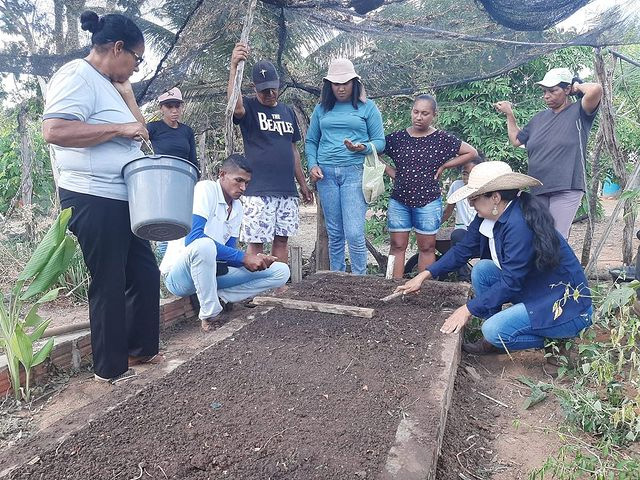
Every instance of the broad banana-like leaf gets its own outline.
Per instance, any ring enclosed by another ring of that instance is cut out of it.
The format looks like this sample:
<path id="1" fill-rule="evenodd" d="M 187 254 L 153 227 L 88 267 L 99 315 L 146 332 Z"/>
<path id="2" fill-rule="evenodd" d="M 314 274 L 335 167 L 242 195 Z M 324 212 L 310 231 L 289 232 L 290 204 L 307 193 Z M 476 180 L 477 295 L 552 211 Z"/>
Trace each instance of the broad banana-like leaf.
<path id="1" fill-rule="evenodd" d="M 28 313 L 25 317 L 23 323 L 24 327 L 35 327 L 40 324 L 44 320 L 38 314 L 39 304 L 35 303 L 30 309 Z"/>
<path id="2" fill-rule="evenodd" d="M 33 348 L 32 343 L 30 339 L 19 325 L 17 325 L 14 337 L 17 348 L 15 352 L 18 359 L 25 369 L 30 369 L 33 357 Z"/>
<path id="3" fill-rule="evenodd" d="M 6 339 L 12 335 L 13 329 L 13 323 L 5 304 L 3 300 L 0 295 L 0 336 Z"/>
<path id="4" fill-rule="evenodd" d="M 45 303 L 49 302 L 58 298 L 58 295 L 62 289 L 62 286 L 57 288 L 52 289 L 54 290 L 50 290 L 41 297 L 40 297 L 36 303 L 36 305 L 41 305 Z"/>
<path id="5" fill-rule="evenodd" d="M 71 208 L 62 210 L 49 230 L 36 248 L 30 259 L 18 278 L 18 280 L 23 282 L 37 275 L 42 270 L 65 236 L 68 223 L 72 213 Z"/>
<path id="6" fill-rule="evenodd" d="M 62 273 L 67 269 L 75 251 L 76 246 L 74 241 L 70 236 L 66 236 L 33 281 L 31 283 L 24 294 L 21 296 L 21 300 L 26 300 L 49 289 Z"/>
<path id="7" fill-rule="evenodd" d="M 52 348 L 54 344 L 54 338 L 50 338 L 45 344 L 35 355 L 32 360 L 31 367 L 35 367 L 41 363 L 50 355 Z"/>
<path id="8" fill-rule="evenodd" d="M 35 303 L 31 307 L 22 324 L 26 327 L 35 327 L 40 324 L 43 320 L 38 314 L 38 310 L 41 305 L 56 299 L 57 298 L 62 287 L 51 290 L 44 295 Z"/>
<path id="9" fill-rule="evenodd" d="M 44 321 L 34 329 L 34 331 L 29 334 L 28 335 L 32 343 L 33 343 L 40 339 L 48 326 L 49 326 L 50 322 L 50 320 L 45 320 L 47 321 Z"/>

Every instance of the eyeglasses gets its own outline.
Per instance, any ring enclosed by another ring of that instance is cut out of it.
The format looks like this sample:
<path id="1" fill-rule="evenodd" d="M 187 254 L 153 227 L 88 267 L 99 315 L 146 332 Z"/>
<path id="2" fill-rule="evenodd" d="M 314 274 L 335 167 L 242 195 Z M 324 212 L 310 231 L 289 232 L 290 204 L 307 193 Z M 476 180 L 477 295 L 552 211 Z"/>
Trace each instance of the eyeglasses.
<path id="1" fill-rule="evenodd" d="M 143 56 L 141 56 L 134 51 L 128 48 L 124 47 L 122 48 L 134 56 L 136 63 L 136 65 L 139 65 L 144 62 L 144 60 Z"/>

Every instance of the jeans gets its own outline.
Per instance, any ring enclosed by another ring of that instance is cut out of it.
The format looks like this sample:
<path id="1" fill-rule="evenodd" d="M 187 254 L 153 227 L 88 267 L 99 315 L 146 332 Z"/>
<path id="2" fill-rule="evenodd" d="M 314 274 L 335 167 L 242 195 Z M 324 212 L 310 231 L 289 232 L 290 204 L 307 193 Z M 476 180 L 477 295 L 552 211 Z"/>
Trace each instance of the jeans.
<path id="1" fill-rule="evenodd" d="M 220 299 L 226 302 L 238 302 L 255 296 L 267 290 L 279 287 L 285 284 L 290 275 L 289 267 L 285 263 L 275 262 L 267 269 L 260 271 L 252 272 L 244 268 L 229 267 L 229 273 L 216 278 L 216 259 L 217 249 L 214 241 L 208 238 L 199 238 L 188 245 L 181 258 L 177 260 L 165 278 L 166 287 L 174 295 L 184 297 L 196 293 L 200 304 L 199 318 L 204 319 L 216 316 L 222 311 Z"/>
<path id="2" fill-rule="evenodd" d="M 329 249 L 330 271 L 345 271 L 345 238 L 348 243 L 352 274 L 365 275 L 368 255 L 365 240 L 365 217 L 367 209 L 367 205 L 362 192 L 362 183 L 363 165 L 349 165 L 347 166 L 321 166 L 324 178 L 316 183 L 323 211 L 328 237 Z"/>
<path id="3" fill-rule="evenodd" d="M 440 197 L 435 200 L 421 207 L 410 207 L 390 197 L 387 214 L 388 222 L 388 228 L 390 232 L 409 232 L 414 228 L 417 234 L 428 235 L 435 235 L 438 231 L 440 227 L 442 214 L 442 200 Z"/>
<path id="4" fill-rule="evenodd" d="M 570 338 L 575 337 L 584 329 L 591 325 L 592 307 L 588 311 L 571 320 L 558 325 L 553 325 L 546 328 L 533 330 L 526 307 L 522 302 L 503 310 L 498 311 L 483 322 L 482 329 L 484 338 L 495 347 L 512 351 L 544 347 L 545 338 Z M 488 290 L 500 280 L 502 273 L 492 260 L 482 259 L 473 268 L 471 277 L 474 290 L 478 296 Z"/>

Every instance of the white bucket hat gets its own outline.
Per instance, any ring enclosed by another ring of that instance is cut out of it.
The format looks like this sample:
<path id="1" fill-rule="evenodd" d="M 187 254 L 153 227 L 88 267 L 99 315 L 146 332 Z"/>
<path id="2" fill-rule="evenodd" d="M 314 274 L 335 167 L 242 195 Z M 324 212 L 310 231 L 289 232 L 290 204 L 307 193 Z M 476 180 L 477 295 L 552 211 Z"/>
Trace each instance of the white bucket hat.
<path id="1" fill-rule="evenodd" d="M 350 60 L 342 58 L 343 59 L 335 59 L 330 63 L 327 75 L 323 78 L 333 83 L 345 83 L 355 78 L 360 80 L 360 76 L 356 72 L 353 64 Z"/>
<path id="2" fill-rule="evenodd" d="M 360 84 L 360 93 L 359 100 L 363 102 L 367 101 L 366 91 L 360 77 L 356 72 L 353 63 L 347 59 L 342 58 L 338 59 L 332 60 L 329 66 L 327 74 L 328 75 L 322 78 L 332 83 L 336 83 L 340 84 L 345 83 L 353 79 L 357 79 Z"/>
<path id="3" fill-rule="evenodd" d="M 470 196 L 477 196 L 485 193 L 502 190 L 522 189 L 527 187 L 538 186 L 542 186 L 541 182 L 533 177 L 524 174 L 513 172 L 511 168 L 507 163 L 499 161 L 488 161 L 476 165 L 470 172 L 468 184 L 457 190 L 447 198 L 447 203 L 452 204 Z"/>
<path id="4" fill-rule="evenodd" d="M 566 83 L 571 84 L 573 80 L 574 76 L 572 72 L 567 68 L 556 68 L 549 70 L 541 81 L 536 82 L 536 84 L 548 88 L 553 87 L 561 83 Z"/>

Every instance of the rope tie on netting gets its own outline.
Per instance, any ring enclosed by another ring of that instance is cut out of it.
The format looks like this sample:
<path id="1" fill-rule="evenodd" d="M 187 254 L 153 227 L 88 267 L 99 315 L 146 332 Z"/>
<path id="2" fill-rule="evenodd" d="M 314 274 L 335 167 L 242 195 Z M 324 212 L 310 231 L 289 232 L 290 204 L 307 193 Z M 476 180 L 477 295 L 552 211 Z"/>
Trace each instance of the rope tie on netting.
<path id="1" fill-rule="evenodd" d="M 233 84 L 233 88 L 225 112 L 225 153 L 227 158 L 233 151 L 233 136 L 234 132 L 233 117 L 235 106 L 241 93 L 241 87 L 245 63 L 244 61 L 240 61 L 238 64 Z M 241 34 L 240 42 L 247 45 L 253 21 L 254 13 L 257 4 L 257 0 L 249 0 L 247 8 L 247 13 L 244 20 L 243 28 Z"/>

